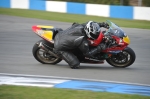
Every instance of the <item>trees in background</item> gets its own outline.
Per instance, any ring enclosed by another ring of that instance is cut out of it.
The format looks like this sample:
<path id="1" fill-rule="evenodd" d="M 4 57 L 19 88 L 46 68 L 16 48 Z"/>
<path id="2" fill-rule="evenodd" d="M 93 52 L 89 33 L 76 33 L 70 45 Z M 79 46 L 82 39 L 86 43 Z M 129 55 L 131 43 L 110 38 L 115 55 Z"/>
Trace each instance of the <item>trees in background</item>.
<path id="1" fill-rule="evenodd" d="M 149 7 L 150 7 L 150 0 L 142 0 L 142 5 Z"/>
<path id="2" fill-rule="evenodd" d="M 97 4 L 101 4 L 114 5 L 121 5 L 120 1 L 121 1 L 122 0 L 54 0 L 55 1 L 61 1 L 74 2 L 87 3 Z M 122 1 L 123 1 L 122 4 L 123 5 L 129 5 L 129 0 L 123 0 Z"/>
<path id="3" fill-rule="evenodd" d="M 73 2 L 86 3 L 99 4 L 115 5 L 119 5 L 130 6 L 138 6 L 138 3 L 141 2 L 142 4 L 142 6 L 146 6 L 150 7 L 150 0 L 52 0 L 55 1 L 62 1 Z M 46 0 L 49 1 L 53 1 L 51 0 Z"/>

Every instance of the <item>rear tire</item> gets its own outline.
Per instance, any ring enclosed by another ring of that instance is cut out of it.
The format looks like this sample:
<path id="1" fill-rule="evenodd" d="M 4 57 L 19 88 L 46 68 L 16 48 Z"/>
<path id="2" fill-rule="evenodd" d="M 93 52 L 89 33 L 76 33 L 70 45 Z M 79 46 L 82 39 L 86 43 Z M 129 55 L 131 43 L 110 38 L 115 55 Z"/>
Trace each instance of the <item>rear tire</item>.
<path id="1" fill-rule="evenodd" d="M 39 47 L 39 43 L 41 42 L 48 46 L 48 47 L 53 48 L 54 47 L 53 44 L 50 43 L 44 40 L 39 40 L 41 41 L 36 42 L 34 46 L 33 47 L 32 51 L 34 58 L 38 61 L 43 64 L 55 64 L 59 63 L 62 59 L 54 56 L 50 54 L 45 50 Z"/>
<path id="2" fill-rule="evenodd" d="M 112 66 L 120 68 L 124 68 L 129 66 L 133 64 L 136 58 L 135 52 L 129 47 L 126 47 L 122 52 L 115 55 L 112 55 L 110 58 L 106 59 L 107 63 L 111 65 Z"/>

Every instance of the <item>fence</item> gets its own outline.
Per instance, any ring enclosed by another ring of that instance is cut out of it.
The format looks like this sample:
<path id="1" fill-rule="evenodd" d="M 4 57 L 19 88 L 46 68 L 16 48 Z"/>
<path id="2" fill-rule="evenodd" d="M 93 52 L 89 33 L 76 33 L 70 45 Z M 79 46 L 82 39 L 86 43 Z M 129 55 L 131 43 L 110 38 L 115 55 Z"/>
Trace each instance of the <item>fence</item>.
<path id="1" fill-rule="evenodd" d="M 107 17 L 118 18 L 129 19 L 146 20 L 150 20 L 150 7 L 146 7 L 130 6 L 118 6 L 110 5 L 92 4 L 79 3 L 71 2 L 64 2 L 54 1 L 36 0 L 0 0 L 0 7 L 9 8 L 18 8 L 23 9 L 40 10 L 56 12 L 66 13 L 79 14 L 89 15 L 100 16 Z"/>

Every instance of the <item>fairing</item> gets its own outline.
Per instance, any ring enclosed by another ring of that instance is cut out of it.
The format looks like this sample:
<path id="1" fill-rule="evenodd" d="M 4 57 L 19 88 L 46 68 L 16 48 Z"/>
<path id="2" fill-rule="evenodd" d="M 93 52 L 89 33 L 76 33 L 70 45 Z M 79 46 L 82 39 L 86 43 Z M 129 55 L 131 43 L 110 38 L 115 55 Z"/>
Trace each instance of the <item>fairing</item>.
<path id="1" fill-rule="evenodd" d="M 45 39 L 48 41 L 52 42 L 53 40 L 54 31 L 54 27 L 52 26 L 51 26 L 37 25 L 36 26 L 32 26 L 32 29 L 36 34 Z"/>
<path id="2" fill-rule="evenodd" d="M 123 41 L 124 42 L 118 42 L 121 43 L 126 43 L 127 45 L 130 44 L 130 39 L 129 38 L 123 30 L 118 26 L 114 23 L 108 20 L 106 21 L 109 25 L 109 29 L 105 32 L 107 33 L 104 34 L 114 36 L 121 38 Z"/>

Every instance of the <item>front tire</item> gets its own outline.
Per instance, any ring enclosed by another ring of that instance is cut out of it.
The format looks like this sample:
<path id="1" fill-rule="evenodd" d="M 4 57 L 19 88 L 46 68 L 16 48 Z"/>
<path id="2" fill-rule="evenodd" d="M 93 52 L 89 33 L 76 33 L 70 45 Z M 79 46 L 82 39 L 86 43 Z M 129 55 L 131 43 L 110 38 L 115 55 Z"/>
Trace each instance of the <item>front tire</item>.
<path id="1" fill-rule="evenodd" d="M 123 51 L 115 55 L 112 55 L 110 58 L 106 59 L 107 63 L 111 65 L 112 66 L 116 67 L 123 68 L 127 67 L 133 64 L 136 58 L 135 52 L 129 47 L 126 47 Z"/>
<path id="2" fill-rule="evenodd" d="M 51 48 L 55 47 L 53 46 L 54 45 L 44 40 L 39 40 L 41 41 L 36 42 L 34 46 L 33 47 L 32 51 L 34 58 L 38 61 L 43 64 L 55 64 L 59 63 L 62 59 L 54 56 L 50 54 L 45 50 L 39 47 L 40 42 L 41 42 Z"/>

